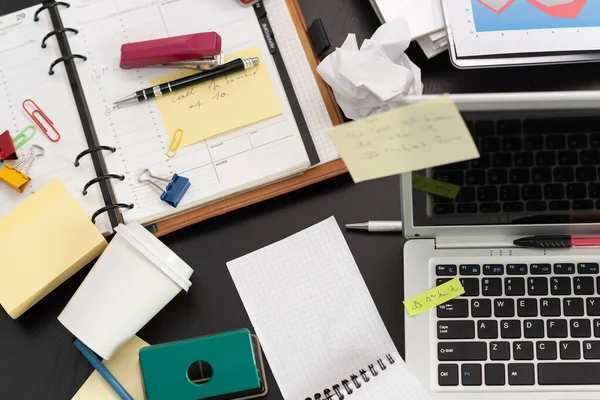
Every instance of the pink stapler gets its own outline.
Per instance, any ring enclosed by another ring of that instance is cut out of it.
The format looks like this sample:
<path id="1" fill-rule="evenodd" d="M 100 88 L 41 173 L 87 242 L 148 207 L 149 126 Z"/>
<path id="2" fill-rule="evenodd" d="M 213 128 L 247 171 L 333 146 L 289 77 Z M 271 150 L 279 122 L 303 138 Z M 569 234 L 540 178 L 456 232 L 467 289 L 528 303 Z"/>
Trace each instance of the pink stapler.
<path id="1" fill-rule="evenodd" d="M 121 54 L 120 67 L 124 69 L 131 69 L 145 67 L 162 67 L 185 68 L 204 70 L 210 69 L 222 64 L 223 58 L 221 51 L 222 42 L 220 36 L 215 32 L 198 33 L 125 44 L 121 46 Z"/>

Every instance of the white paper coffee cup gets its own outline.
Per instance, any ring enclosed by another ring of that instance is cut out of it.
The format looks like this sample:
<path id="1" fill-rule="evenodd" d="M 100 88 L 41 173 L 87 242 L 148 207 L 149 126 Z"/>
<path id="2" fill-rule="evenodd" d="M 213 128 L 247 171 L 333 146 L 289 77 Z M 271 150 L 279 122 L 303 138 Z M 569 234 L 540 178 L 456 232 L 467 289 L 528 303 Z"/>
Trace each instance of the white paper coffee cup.
<path id="1" fill-rule="evenodd" d="M 191 285 L 190 278 L 193 270 L 173 252 L 137 222 L 131 222 L 126 225 L 121 224 L 115 228 L 117 233 L 60 315 L 58 319 L 69 331 L 104 359 L 108 359 L 149 321 L 170 301 L 182 290 L 188 291 Z"/>

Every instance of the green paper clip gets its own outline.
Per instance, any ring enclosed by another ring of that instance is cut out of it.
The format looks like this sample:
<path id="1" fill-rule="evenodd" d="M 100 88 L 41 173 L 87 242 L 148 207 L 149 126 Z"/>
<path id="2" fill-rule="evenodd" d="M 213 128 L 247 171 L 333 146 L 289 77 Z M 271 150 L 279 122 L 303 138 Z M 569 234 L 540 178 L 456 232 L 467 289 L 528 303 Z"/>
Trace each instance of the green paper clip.
<path id="1" fill-rule="evenodd" d="M 29 125 L 13 138 L 13 143 L 16 151 L 17 151 L 25 145 L 29 140 L 33 138 L 37 131 L 35 127 L 31 125 Z M 27 132 L 31 130 L 32 131 L 31 135 L 27 136 Z"/>

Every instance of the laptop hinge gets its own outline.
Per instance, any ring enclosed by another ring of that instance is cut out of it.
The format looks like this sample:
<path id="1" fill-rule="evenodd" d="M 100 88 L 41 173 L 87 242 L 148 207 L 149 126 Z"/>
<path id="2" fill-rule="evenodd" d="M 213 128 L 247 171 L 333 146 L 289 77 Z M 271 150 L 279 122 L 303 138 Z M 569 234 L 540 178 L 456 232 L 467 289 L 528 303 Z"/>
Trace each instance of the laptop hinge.
<path id="1" fill-rule="evenodd" d="M 515 248 L 513 241 L 521 236 L 499 235 L 462 236 L 456 236 L 439 236 L 435 238 L 435 245 L 436 249 L 458 249 L 463 248 L 467 249 L 480 248 Z"/>

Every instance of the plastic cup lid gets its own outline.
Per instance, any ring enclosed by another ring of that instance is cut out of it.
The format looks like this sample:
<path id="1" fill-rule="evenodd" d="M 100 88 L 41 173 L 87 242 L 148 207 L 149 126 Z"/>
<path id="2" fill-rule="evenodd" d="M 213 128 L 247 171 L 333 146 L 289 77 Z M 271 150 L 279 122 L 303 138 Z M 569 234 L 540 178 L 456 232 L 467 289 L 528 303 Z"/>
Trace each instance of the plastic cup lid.
<path id="1" fill-rule="evenodd" d="M 119 224 L 115 229 L 121 237 L 152 262 L 184 290 L 188 291 L 191 285 L 189 278 L 194 271 L 170 249 L 138 223 L 136 222 L 128 222 L 127 225 Z"/>

